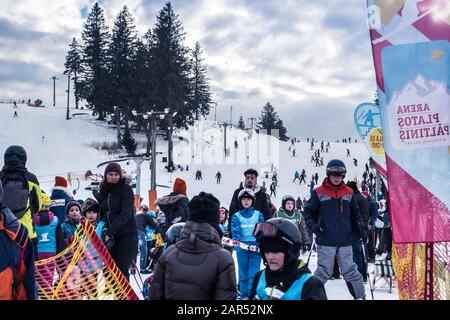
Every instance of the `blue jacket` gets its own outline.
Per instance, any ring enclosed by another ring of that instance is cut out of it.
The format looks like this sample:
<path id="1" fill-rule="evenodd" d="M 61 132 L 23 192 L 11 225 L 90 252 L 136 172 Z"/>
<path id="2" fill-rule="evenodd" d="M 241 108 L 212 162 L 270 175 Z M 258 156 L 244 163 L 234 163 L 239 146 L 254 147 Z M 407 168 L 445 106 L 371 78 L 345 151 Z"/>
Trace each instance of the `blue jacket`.
<path id="1" fill-rule="evenodd" d="M 262 213 L 256 210 L 252 207 L 246 209 L 242 209 L 233 215 L 231 222 L 232 239 L 248 244 L 253 245 L 257 244 L 255 237 L 253 235 L 253 231 L 256 224 L 265 220 Z"/>
<path id="2" fill-rule="evenodd" d="M 60 224 L 62 224 L 66 219 L 66 207 L 67 203 L 71 200 L 73 200 L 73 197 L 68 194 L 68 190 L 64 188 L 55 187 L 52 191 L 50 198 L 52 200 L 52 204 L 51 205 L 50 210 L 58 219 Z"/>
<path id="3" fill-rule="evenodd" d="M 361 232 L 362 223 L 358 205 L 353 195 L 353 190 L 342 183 L 337 187 L 331 184 L 326 177 L 322 185 L 313 191 L 307 205 L 304 210 L 304 215 L 307 228 L 310 230 L 316 225 L 320 226 L 321 231 L 317 234 L 316 241 L 318 245 L 330 246 L 334 247 L 351 246 L 351 240 L 352 232 Z"/>
<path id="4" fill-rule="evenodd" d="M 66 240 L 73 236 L 76 230 L 78 225 L 70 219 L 68 218 L 61 226 L 61 227 L 63 231 L 64 239 Z"/>
<path id="5" fill-rule="evenodd" d="M 43 252 L 56 253 L 57 251 L 56 230 L 58 226 L 58 219 L 56 215 L 48 225 L 35 225 L 35 229 L 37 234 L 38 240 L 38 251 L 39 253 Z"/>

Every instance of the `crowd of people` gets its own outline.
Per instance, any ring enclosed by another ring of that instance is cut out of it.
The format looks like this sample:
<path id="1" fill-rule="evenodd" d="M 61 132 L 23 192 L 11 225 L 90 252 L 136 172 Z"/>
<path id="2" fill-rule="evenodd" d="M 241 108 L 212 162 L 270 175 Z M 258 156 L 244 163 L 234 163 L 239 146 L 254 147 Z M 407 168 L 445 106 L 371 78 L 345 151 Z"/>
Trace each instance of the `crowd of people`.
<path id="1" fill-rule="evenodd" d="M 136 211 L 133 190 L 119 163 L 111 163 L 106 166 L 103 180 L 91 199 L 77 200 L 70 191 L 67 179 L 57 176 L 49 197 L 40 187 L 37 178 L 26 169 L 27 155 L 23 147 L 11 146 L 5 151 L 0 188 L 0 275 L 11 278 L 12 287 L 0 284 L 0 299 L 37 299 L 37 290 L 34 275 L 34 260 L 47 259 L 57 255 L 73 242 L 77 226 L 86 218 L 94 227 L 121 273 L 129 281 L 130 273 L 153 274 L 147 292 L 149 300 L 177 299 L 266 300 L 270 299 L 299 300 L 328 299 L 324 284 L 335 277 L 336 269 L 342 275 L 354 299 L 365 299 L 364 283 L 367 279 L 367 262 L 373 262 L 376 256 L 387 252 L 387 259 L 391 259 L 392 241 L 387 201 L 375 201 L 369 194 L 365 183 L 360 186 L 354 181 L 344 182 L 347 171 L 344 163 L 336 158 L 326 165 L 326 177 L 319 186 L 317 173 L 312 179 L 318 187 L 312 189 L 310 200 L 284 194 L 280 208 L 276 209 L 271 202 L 266 189 L 258 184 L 258 171 L 248 168 L 244 173 L 244 181 L 234 192 L 228 208 L 224 207 L 213 194 L 202 192 L 188 200 L 186 182 L 179 178 L 174 181 L 173 192 L 156 200 L 157 211 L 152 211 L 144 203 Z M 317 250 L 318 267 L 313 274 L 299 256 Z M 304 181 L 306 175 L 303 170 L 302 175 L 296 174 L 294 180 Z M 276 174 L 272 179 L 272 185 L 276 186 L 278 182 Z M 237 267 L 232 256 L 234 250 L 237 257 Z M 224 247 L 223 238 L 232 240 Z M 43 289 L 50 290 L 51 281 Z M 363 257 L 367 247 L 368 260 Z M 138 252 L 140 259 L 138 268 L 137 263 Z M 21 270 L 17 274 L 10 270 Z"/>

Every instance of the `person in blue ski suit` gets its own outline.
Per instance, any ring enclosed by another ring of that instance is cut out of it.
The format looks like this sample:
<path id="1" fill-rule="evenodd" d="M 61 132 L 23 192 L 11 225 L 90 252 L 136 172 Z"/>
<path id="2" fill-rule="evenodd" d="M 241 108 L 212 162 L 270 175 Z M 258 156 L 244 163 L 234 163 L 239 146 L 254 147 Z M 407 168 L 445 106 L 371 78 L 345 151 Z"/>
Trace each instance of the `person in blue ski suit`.
<path id="1" fill-rule="evenodd" d="M 232 239 L 248 245 L 257 245 L 256 239 L 253 235 L 253 229 L 257 223 L 264 221 L 263 214 L 253 208 L 256 198 L 254 192 L 248 189 L 244 189 L 239 192 L 238 198 L 240 210 L 233 215 L 231 221 Z M 235 247 L 238 261 L 239 277 L 240 299 L 243 300 L 248 299 L 249 294 L 253 281 L 254 275 L 260 270 L 261 256 L 256 252 L 245 250 L 238 246 Z"/>

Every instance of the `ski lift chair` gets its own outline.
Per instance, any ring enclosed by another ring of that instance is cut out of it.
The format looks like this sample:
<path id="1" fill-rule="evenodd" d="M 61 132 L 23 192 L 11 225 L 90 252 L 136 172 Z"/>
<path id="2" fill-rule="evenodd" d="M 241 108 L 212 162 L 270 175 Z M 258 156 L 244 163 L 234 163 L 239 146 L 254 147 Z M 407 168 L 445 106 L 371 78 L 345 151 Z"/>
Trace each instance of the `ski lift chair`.
<path id="1" fill-rule="evenodd" d="M 389 286 L 389 293 L 392 293 L 392 288 L 394 287 L 394 283 L 393 283 L 395 275 L 394 269 L 392 265 L 392 260 L 377 260 L 374 264 L 374 277 L 373 277 L 371 290 L 372 292 L 376 289 L 378 289 L 387 285 Z M 381 280 L 385 281 L 383 284 L 376 286 L 376 284 Z"/>

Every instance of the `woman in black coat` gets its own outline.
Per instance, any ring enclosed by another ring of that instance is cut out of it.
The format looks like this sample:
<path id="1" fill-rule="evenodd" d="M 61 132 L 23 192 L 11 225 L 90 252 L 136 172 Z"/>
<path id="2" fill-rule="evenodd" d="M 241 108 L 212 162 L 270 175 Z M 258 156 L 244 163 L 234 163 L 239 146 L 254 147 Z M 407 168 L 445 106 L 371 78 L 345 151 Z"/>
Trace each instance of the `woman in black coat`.
<path id="1" fill-rule="evenodd" d="M 135 218 L 134 197 L 133 191 L 131 187 L 123 177 L 120 165 L 116 163 L 111 163 L 106 167 L 104 175 L 105 177 L 100 186 L 100 192 L 95 195 L 101 207 L 101 219 L 105 221 L 107 227 L 105 239 L 105 242 L 111 256 L 124 276 L 129 280 L 129 270 L 132 263 L 133 253 L 137 250 L 138 244 L 138 232 Z"/>

